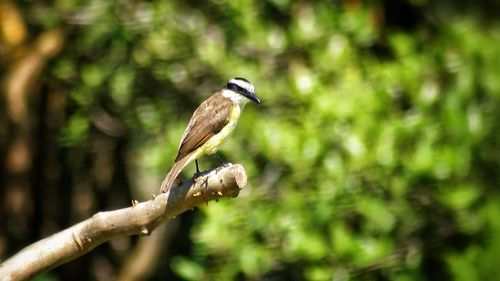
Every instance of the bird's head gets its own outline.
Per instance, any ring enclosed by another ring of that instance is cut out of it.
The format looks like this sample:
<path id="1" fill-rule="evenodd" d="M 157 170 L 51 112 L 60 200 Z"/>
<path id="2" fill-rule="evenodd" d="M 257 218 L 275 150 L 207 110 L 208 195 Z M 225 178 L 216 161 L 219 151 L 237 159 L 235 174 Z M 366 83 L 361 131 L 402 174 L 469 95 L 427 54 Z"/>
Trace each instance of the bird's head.
<path id="1" fill-rule="evenodd" d="M 259 99 L 256 95 L 255 92 L 254 87 L 251 82 L 245 79 L 246 78 L 237 77 L 228 81 L 226 85 L 225 84 L 224 89 L 229 90 L 238 94 L 246 98 L 247 99 L 259 104 L 261 103 Z"/>

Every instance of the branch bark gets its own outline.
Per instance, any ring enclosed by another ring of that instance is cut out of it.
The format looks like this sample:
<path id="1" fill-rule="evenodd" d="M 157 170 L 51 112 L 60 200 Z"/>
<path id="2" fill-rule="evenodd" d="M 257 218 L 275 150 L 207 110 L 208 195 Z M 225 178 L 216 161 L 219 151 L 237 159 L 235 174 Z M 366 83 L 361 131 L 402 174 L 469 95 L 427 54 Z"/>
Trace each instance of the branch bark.
<path id="1" fill-rule="evenodd" d="M 99 245 L 116 237 L 132 235 L 148 235 L 161 224 L 202 203 L 226 197 L 236 197 L 241 189 L 245 187 L 247 180 L 244 168 L 238 164 L 227 164 L 226 166 L 220 167 L 202 174 L 194 180 L 189 180 L 174 188 L 168 193 L 161 194 L 146 202 L 139 203 L 132 207 L 111 211 L 97 213 L 92 217 L 71 227 L 33 244 L 27 247 L 0 265 L 0 280 L 25 280 L 34 276 L 39 273 L 67 262 L 87 253 Z"/>

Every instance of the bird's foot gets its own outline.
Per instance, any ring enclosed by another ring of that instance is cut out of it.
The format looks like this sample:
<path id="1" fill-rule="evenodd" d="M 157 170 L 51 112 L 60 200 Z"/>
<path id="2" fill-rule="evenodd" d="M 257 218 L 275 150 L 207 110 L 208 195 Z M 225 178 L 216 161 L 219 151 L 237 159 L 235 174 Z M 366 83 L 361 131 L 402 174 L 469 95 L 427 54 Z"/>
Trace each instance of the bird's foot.
<path id="1" fill-rule="evenodd" d="M 204 176 L 201 172 L 197 172 L 193 175 L 192 179 L 194 183 L 195 182 L 202 181 L 201 186 L 203 188 L 207 188 L 208 186 L 208 176 Z"/>
<path id="2" fill-rule="evenodd" d="M 196 168 L 196 170 L 192 178 L 193 181 L 196 181 L 197 178 L 201 176 L 202 176 L 202 174 L 199 169 L 198 162 L 199 161 L 195 160 Z"/>
<path id="3" fill-rule="evenodd" d="M 208 177 L 205 177 L 201 179 L 202 181 L 202 182 L 200 186 L 204 189 L 208 188 Z"/>
<path id="4" fill-rule="evenodd" d="M 199 172 L 195 172 L 192 177 L 192 179 L 195 183 L 196 182 L 198 178 L 202 176 L 203 175 Z"/>

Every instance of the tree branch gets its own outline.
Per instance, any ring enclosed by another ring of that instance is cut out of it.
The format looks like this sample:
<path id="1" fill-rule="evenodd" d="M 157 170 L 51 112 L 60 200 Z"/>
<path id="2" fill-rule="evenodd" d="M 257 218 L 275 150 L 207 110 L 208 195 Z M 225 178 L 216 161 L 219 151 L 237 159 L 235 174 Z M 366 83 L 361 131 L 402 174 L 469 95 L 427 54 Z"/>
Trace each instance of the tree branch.
<path id="1" fill-rule="evenodd" d="M 116 237 L 132 235 L 148 235 L 162 223 L 177 216 L 183 212 L 208 201 L 228 197 L 236 197 L 241 189 L 245 187 L 247 180 L 244 168 L 238 164 L 229 164 L 204 173 L 194 180 L 187 181 L 174 188 L 168 193 L 161 194 L 146 202 L 139 203 L 131 207 L 113 211 L 99 212 L 92 217 L 71 227 L 33 244 L 27 247 L 0 265 L 0 280 L 24 280 L 32 277 L 39 273 L 74 259 L 90 251 L 99 245 Z"/>

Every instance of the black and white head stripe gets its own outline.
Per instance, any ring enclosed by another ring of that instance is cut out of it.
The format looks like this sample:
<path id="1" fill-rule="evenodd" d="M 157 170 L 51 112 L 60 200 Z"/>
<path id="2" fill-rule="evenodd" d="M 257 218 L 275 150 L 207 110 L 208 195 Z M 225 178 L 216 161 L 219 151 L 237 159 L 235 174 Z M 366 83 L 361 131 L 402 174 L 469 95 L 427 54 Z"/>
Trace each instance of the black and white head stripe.
<path id="1" fill-rule="evenodd" d="M 231 90 L 229 91 L 237 94 L 235 98 L 231 98 L 231 99 L 235 99 L 239 101 L 249 100 L 259 104 L 261 103 L 259 99 L 256 95 L 255 92 L 254 87 L 251 82 L 243 78 L 237 77 L 228 81 L 224 89 Z M 246 99 L 241 99 L 243 95 Z"/>
<path id="2" fill-rule="evenodd" d="M 232 90 L 241 94 L 255 94 L 254 86 L 252 85 L 250 81 L 249 81 L 244 78 L 237 77 L 228 81 L 225 88 Z"/>

